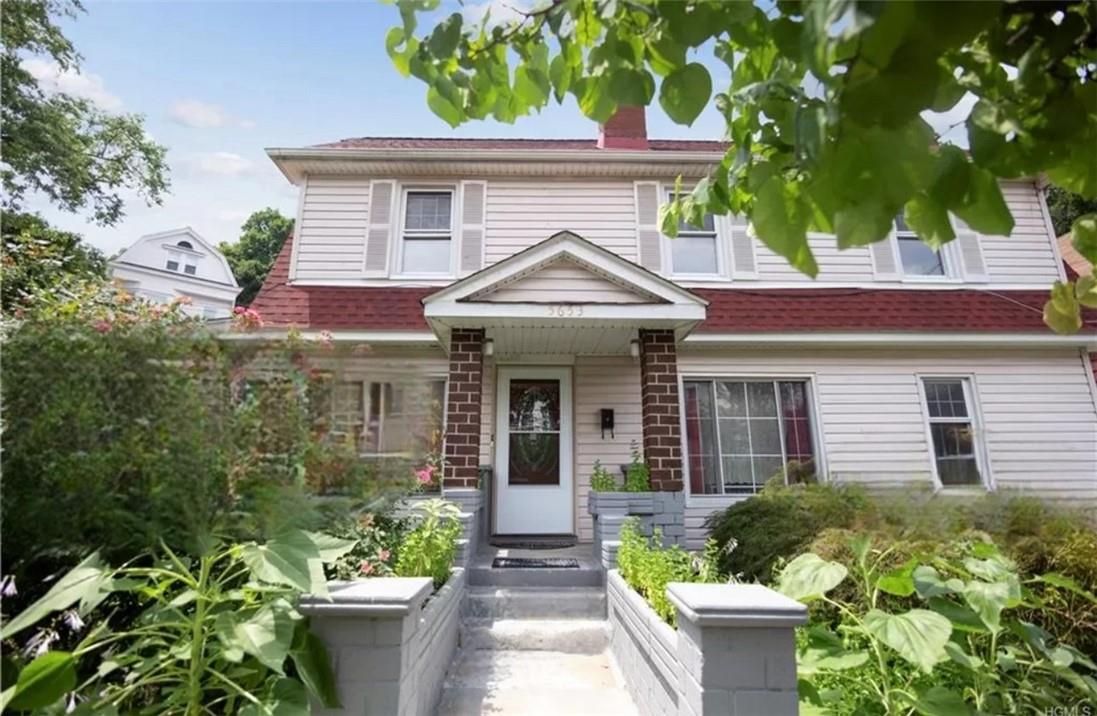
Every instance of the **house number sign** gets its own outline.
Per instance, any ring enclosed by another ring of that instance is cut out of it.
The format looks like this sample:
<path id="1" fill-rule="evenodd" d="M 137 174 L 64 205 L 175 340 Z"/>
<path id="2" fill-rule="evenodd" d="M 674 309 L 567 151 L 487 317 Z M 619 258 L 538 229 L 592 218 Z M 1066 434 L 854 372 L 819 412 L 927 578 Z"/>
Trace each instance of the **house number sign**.
<path id="1" fill-rule="evenodd" d="M 583 317 L 583 307 L 574 305 L 551 305 L 547 307 L 548 309 L 548 315 L 551 317 Z"/>

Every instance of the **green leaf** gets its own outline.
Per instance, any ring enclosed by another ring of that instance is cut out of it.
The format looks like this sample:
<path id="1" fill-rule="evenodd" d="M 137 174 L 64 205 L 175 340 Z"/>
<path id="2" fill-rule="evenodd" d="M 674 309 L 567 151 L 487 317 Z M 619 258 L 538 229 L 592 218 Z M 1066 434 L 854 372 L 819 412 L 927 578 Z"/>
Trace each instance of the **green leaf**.
<path id="1" fill-rule="evenodd" d="M 933 249 L 938 250 L 956 237 L 946 208 L 927 193 L 921 192 L 913 197 L 906 204 L 904 214 L 906 223 L 915 230 L 921 240 Z"/>
<path id="2" fill-rule="evenodd" d="M 618 68 L 612 73 L 609 83 L 609 91 L 612 97 L 619 105 L 641 107 L 648 105 L 654 95 L 655 87 L 654 78 L 645 70 L 639 70 L 628 68 Z"/>
<path id="3" fill-rule="evenodd" d="M 947 594 L 962 592 L 964 584 L 961 580 L 954 578 L 947 580 L 942 580 L 937 570 L 931 566 L 919 566 L 913 571 L 912 576 L 915 589 L 924 600 Z"/>
<path id="4" fill-rule="evenodd" d="M 891 232 L 896 212 L 880 202 L 866 198 L 864 201 L 838 210 L 834 217 L 834 228 L 839 248 L 845 248 L 868 245 L 884 239 Z"/>
<path id="5" fill-rule="evenodd" d="M 328 593 L 321 566 L 323 561 L 332 561 L 353 548 L 353 543 L 347 540 L 341 540 L 299 530 L 291 530 L 282 533 L 262 546 L 251 542 L 241 548 L 241 558 L 251 571 L 253 577 L 258 581 L 289 586 L 304 592 L 326 597 Z"/>
<path id="6" fill-rule="evenodd" d="M 903 698 L 920 714 L 927 716 L 969 716 L 975 712 L 964 700 L 960 694 L 941 686 L 933 686 L 912 696 L 904 692 L 900 692 Z"/>
<path id="7" fill-rule="evenodd" d="M 707 69 L 699 63 L 690 63 L 672 72 L 663 80 L 660 89 L 660 104 L 669 117 L 678 124 L 691 125 L 708 103 L 712 92 L 712 82 Z"/>
<path id="8" fill-rule="evenodd" d="M 290 678 L 279 678 L 273 683 L 268 694 L 263 697 L 261 706 L 253 703 L 248 703 L 236 713 L 240 716 L 308 716 L 311 712 L 308 700 L 308 694 L 300 682 Z"/>
<path id="9" fill-rule="evenodd" d="M 954 213 L 958 216 L 970 227 L 979 233 L 1004 236 L 1009 236 L 1014 226 L 1014 220 L 1001 192 L 1001 188 L 996 177 L 988 171 L 972 165 L 969 172 L 967 185 L 957 204 L 950 206 Z"/>
<path id="10" fill-rule="evenodd" d="M 1097 273 L 1092 273 L 1086 276 L 1082 276 L 1077 279 L 1075 283 L 1075 295 L 1079 304 L 1082 306 L 1090 308 L 1097 308 Z"/>
<path id="11" fill-rule="evenodd" d="M 458 108 L 440 94 L 434 85 L 428 87 L 427 98 L 428 107 L 439 117 L 452 127 L 455 128 L 462 122 L 462 113 Z"/>
<path id="12" fill-rule="evenodd" d="M 751 219 L 759 238 L 774 252 L 786 258 L 793 267 L 809 276 L 814 277 L 818 274 L 818 267 L 807 241 L 807 229 L 810 218 L 810 207 L 796 185 L 786 183 L 779 177 L 773 176 L 763 182 L 756 193 Z"/>
<path id="13" fill-rule="evenodd" d="M 1046 325 L 1059 334 L 1068 335 L 1076 333 L 1082 327 L 1081 308 L 1076 293 L 1071 282 L 1056 281 L 1051 290 L 1049 300 L 1044 304 L 1043 319 Z"/>
<path id="14" fill-rule="evenodd" d="M 1097 264 L 1097 213 L 1089 213 L 1078 218 L 1073 222 L 1071 230 L 1072 236 L 1072 246 L 1088 261 L 1092 264 Z"/>
<path id="15" fill-rule="evenodd" d="M 339 700 L 334 673 L 326 647 L 323 641 L 309 630 L 306 622 L 302 621 L 297 624 L 293 645 L 289 653 L 299 676 L 311 694 L 326 708 L 340 708 L 341 704 Z"/>
<path id="16" fill-rule="evenodd" d="M 282 610 L 275 609 L 268 605 L 261 608 L 248 620 L 235 625 L 232 634 L 232 642 L 246 653 L 256 657 L 263 665 L 280 674 L 284 673 L 283 664 L 292 644 L 294 633 L 294 621 L 289 614 Z"/>
<path id="17" fill-rule="evenodd" d="M 1047 573 L 1042 575 L 1038 575 L 1034 580 L 1039 582 L 1070 591 L 1084 598 L 1092 603 L 1097 604 L 1097 596 L 1085 589 L 1074 580 L 1064 575 L 1057 573 Z"/>
<path id="18" fill-rule="evenodd" d="M 777 591 L 793 599 L 807 601 L 823 596 L 844 580 L 848 573 L 847 568 L 840 563 L 827 561 L 812 553 L 805 553 L 796 558 L 783 568 L 778 578 Z"/>
<path id="19" fill-rule="evenodd" d="M 664 77 L 686 64 L 686 49 L 667 33 L 662 33 L 656 41 L 648 40 L 645 45 L 646 57 L 653 71 Z"/>
<path id="20" fill-rule="evenodd" d="M 876 586 L 884 592 L 898 596 L 905 597 L 912 595 L 916 589 L 913 578 L 913 572 L 918 563 L 917 559 L 912 558 L 901 567 L 879 577 Z"/>
<path id="21" fill-rule="evenodd" d="M 22 669 L 19 674 L 9 706 L 13 710 L 28 710 L 44 708 L 58 701 L 76 687 L 76 661 L 71 653 L 59 651 L 52 651 L 39 656 Z"/>
<path id="22" fill-rule="evenodd" d="M 456 50 L 461 37 L 463 17 L 460 13 L 453 13 L 445 20 L 436 26 L 426 42 L 427 49 L 435 58 L 445 59 L 451 56 Z"/>
<path id="23" fill-rule="evenodd" d="M 967 607 L 956 603 L 944 597 L 933 597 L 926 602 L 929 608 L 946 618 L 952 623 L 954 630 L 982 634 L 987 632 L 986 627 L 979 616 L 973 611 Z"/>
<path id="24" fill-rule="evenodd" d="M 1001 630 L 1000 619 L 1001 611 L 1006 607 L 1010 597 L 1010 586 L 1004 582 L 991 582 L 973 581 L 966 584 L 963 593 L 966 602 L 978 615 L 989 630 L 996 633 Z"/>
<path id="25" fill-rule="evenodd" d="M 25 629 L 35 624 L 50 613 L 70 608 L 77 602 L 81 602 L 81 613 L 85 614 L 109 594 L 111 582 L 111 572 L 95 551 L 58 580 L 47 593 L 5 624 L 0 629 L 3 639 L 8 639 Z"/>
<path id="26" fill-rule="evenodd" d="M 935 612 L 923 609 L 913 609 L 903 614 L 893 615 L 873 608 L 865 616 L 864 621 L 867 631 L 894 650 L 907 661 L 922 669 L 927 674 L 931 672 L 935 664 L 947 657 L 944 648 L 952 631 L 950 620 Z"/>
<path id="27" fill-rule="evenodd" d="M 971 671 L 979 671 L 986 666 L 985 662 L 977 656 L 971 655 L 964 651 L 963 647 L 950 640 L 945 646 L 945 650 L 951 661 Z"/>

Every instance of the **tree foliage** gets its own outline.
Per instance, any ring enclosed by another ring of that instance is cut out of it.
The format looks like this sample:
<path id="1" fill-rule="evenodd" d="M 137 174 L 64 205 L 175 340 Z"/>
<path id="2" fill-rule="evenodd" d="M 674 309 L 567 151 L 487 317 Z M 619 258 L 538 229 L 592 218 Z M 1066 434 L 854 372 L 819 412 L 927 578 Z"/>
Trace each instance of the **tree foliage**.
<path id="1" fill-rule="evenodd" d="M 1052 185 L 1048 190 L 1046 197 L 1048 208 L 1056 236 L 1061 236 L 1071 230 L 1074 221 L 1085 215 L 1097 212 L 1097 199 L 1089 199 Z"/>
<path id="2" fill-rule="evenodd" d="M 59 17 L 75 17 L 83 8 L 76 0 L 12 0 L 5 3 L 0 25 L 3 48 L 0 57 L 0 136 L 4 149 L 4 163 L 0 171 L 4 192 L 2 203 L 4 210 L 19 210 L 28 194 L 39 193 L 64 210 L 72 212 L 87 210 L 98 224 L 112 225 L 123 216 L 124 192 L 133 191 L 150 203 L 159 203 L 168 186 L 165 148 L 155 143 L 144 131 L 142 116 L 131 114 L 113 114 L 102 110 L 89 100 L 47 91 L 22 63 L 30 56 L 40 56 L 53 63 L 58 72 L 79 72 L 81 57 L 54 21 Z"/>
<path id="3" fill-rule="evenodd" d="M 1089 2 L 862 2 L 854 0 L 780 1 L 767 11 L 748 3 L 705 0 L 545 0 L 509 22 L 468 25 L 458 12 L 418 35 L 418 14 L 435 12 L 438 0 L 397 0 L 402 24 L 389 30 L 385 45 L 397 69 L 427 83 L 427 105 L 450 125 L 490 117 L 506 123 L 571 95 L 588 118 L 604 123 L 619 106 L 658 103 L 673 121 L 689 126 L 710 105 L 725 119 L 730 147 L 717 167 L 685 199 L 663 207 L 663 230 L 673 237 L 681 218 L 698 225 L 704 212 L 746 214 L 758 238 L 800 271 L 814 277 L 819 269 L 806 237 L 810 230 L 834 234 L 839 248 L 865 245 L 886 238 L 898 213 L 934 249 L 956 238 L 951 219 L 959 219 L 982 234 L 1009 235 L 1014 223 L 997 180 L 1045 174 L 1053 184 L 1092 200 L 1097 198 L 1097 39 L 1097 6 Z M 1097 282 L 1090 275 L 1076 285 L 1056 285 L 1044 317 L 1054 329 L 1065 332 L 1080 328 L 1080 304 L 1097 306 Z M 923 116 L 926 111 L 959 113 L 971 152 L 941 142 Z M 1075 246 L 1091 261 L 1097 257 L 1097 234 L 1075 226 Z M 711 65 L 725 64 L 731 82 L 715 88 L 710 66 L 696 60 L 699 53 L 712 53 Z M 969 93 L 976 101 L 967 113 L 957 104 Z"/>
<path id="4" fill-rule="evenodd" d="M 237 299 L 238 305 L 248 306 L 254 300 L 284 243 L 293 231 L 294 220 L 281 214 L 276 208 L 266 208 L 252 214 L 242 226 L 240 239 L 235 243 L 222 243 L 219 248 L 228 261 L 235 277 L 242 290 Z"/>
<path id="5" fill-rule="evenodd" d="M 4 218 L 0 231 L 3 241 L 3 255 L 0 259 L 0 294 L 3 312 L 9 312 L 23 305 L 28 298 L 38 292 L 62 288 L 71 280 L 96 279 L 104 280 L 106 276 L 106 260 L 99 250 L 84 243 L 79 235 L 53 228 L 37 215 L 22 213 L 7 213 Z"/>

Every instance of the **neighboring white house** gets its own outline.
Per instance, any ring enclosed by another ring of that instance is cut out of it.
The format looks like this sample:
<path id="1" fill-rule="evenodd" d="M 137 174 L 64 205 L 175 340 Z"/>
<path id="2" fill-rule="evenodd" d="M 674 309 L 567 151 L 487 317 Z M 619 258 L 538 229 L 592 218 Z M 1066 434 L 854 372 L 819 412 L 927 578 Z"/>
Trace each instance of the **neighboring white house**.
<path id="1" fill-rule="evenodd" d="M 814 283 L 752 237 L 742 221 L 710 215 L 702 228 L 685 227 L 674 241 L 660 234 L 657 213 L 679 175 L 688 183 L 706 175 L 725 154 L 724 142 L 647 139 L 642 113 L 629 110 L 606 123 L 598 140 L 359 138 L 314 147 L 267 150 L 278 167 L 301 191 L 295 230 L 254 303 L 272 336 L 290 326 L 373 347 L 342 374 L 332 413 L 338 429 L 355 437 L 363 455 L 390 455 L 407 414 L 398 379 L 414 370 L 433 379 L 432 389 L 445 397 L 445 490 L 474 488 L 479 465 L 493 467 L 492 530 L 496 533 L 551 533 L 593 538 L 586 506 L 591 466 L 626 463 L 634 443 L 645 453 L 656 489 L 683 493 L 689 542 L 698 545 L 705 515 L 752 493 L 781 468 L 882 488 L 918 485 L 944 493 L 972 494 L 1007 488 L 1070 501 L 1097 500 L 1097 388 L 1087 351 L 1097 349 L 1097 316 L 1087 311 L 1083 329 L 1075 336 L 1057 336 L 1044 326 L 1040 312 L 1050 285 L 1065 273 L 1041 191 L 1031 179 L 1005 182 L 1002 190 L 1017 222 L 1011 237 L 984 236 L 958 225 L 958 239 L 935 253 L 898 220 L 889 240 L 839 251 L 833 236 L 810 236 L 821 271 Z"/>
<path id="2" fill-rule="evenodd" d="M 240 290 L 227 261 L 214 245 L 203 238 L 188 226 L 180 229 L 145 235 L 110 262 L 111 275 L 133 294 L 158 303 L 166 303 L 179 298 L 190 298 L 190 303 L 183 309 L 188 313 L 210 319 L 231 317 L 236 297 Z"/>

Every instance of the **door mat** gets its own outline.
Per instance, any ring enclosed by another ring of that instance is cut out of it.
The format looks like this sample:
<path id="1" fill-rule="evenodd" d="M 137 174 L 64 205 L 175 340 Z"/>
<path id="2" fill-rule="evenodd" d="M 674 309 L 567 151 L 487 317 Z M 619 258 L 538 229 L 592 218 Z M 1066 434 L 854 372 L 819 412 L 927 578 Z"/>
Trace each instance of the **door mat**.
<path id="1" fill-rule="evenodd" d="M 538 550 L 561 549 L 574 546 L 577 541 L 573 538 L 537 538 L 533 539 L 529 538 L 525 539 L 519 538 L 492 538 L 489 543 L 494 547 L 510 549 L 527 549 Z"/>
<path id="2" fill-rule="evenodd" d="M 493 560 L 492 568 L 523 568 L 578 569 L 579 565 L 578 560 L 571 558 L 514 558 L 498 557 Z"/>

